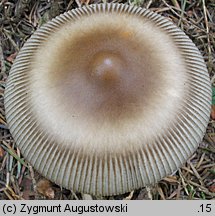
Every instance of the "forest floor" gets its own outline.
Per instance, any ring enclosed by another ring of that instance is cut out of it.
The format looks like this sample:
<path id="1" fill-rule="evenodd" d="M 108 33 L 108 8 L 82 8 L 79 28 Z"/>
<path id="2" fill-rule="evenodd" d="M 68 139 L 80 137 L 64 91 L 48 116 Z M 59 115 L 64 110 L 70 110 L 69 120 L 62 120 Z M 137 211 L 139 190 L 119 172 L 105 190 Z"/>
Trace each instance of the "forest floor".
<path id="1" fill-rule="evenodd" d="M 41 0 L 37 1 L 31 0 L 0 0 L 0 35 L 1 39 L 0 44 L 0 115 L 0 199 L 9 199 L 13 200 L 22 199 L 122 199 L 163 199 L 173 200 L 178 199 L 200 199 L 204 200 L 215 199 L 215 0 L 138 0 L 122 1 L 114 0 L 114 2 L 128 3 L 147 8 L 155 12 L 168 18 L 185 32 L 193 41 L 202 53 L 207 66 L 213 88 L 214 99 L 212 104 L 211 117 L 204 139 L 197 150 L 187 162 L 174 175 L 166 177 L 155 185 L 137 190 L 121 195 L 109 197 L 96 197 L 74 192 L 61 188 L 45 179 L 34 170 L 23 158 L 19 150 L 16 146 L 7 127 L 4 109 L 4 93 L 5 85 L 10 69 L 17 54 L 25 42 L 34 32 L 39 27 L 54 17 L 64 12 L 81 6 L 86 4 L 99 3 L 103 1 L 97 0 Z"/>

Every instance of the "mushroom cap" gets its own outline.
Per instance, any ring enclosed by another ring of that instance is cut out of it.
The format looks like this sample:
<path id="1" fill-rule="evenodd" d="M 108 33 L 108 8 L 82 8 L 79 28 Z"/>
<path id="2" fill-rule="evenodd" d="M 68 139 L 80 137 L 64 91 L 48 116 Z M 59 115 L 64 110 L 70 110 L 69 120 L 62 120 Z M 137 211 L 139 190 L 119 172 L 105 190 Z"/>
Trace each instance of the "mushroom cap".
<path id="1" fill-rule="evenodd" d="M 197 148 L 203 137 L 209 120 L 211 97 L 211 88 L 208 73 L 202 57 L 197 48 L 187 36 L 167 19 L 151 11 L 133 6 L 112 4 L 96 4 L 72 10 L 57 17 L 37 30 L 25 44 L 19 53 L 9 75 L 5 92 L 5 105 L 7 122 L 12 135 L 23 156 L 45 177 L 66 188 L 85 193 L 100 195 L 110 195 L 121 194 L 154 183 L 178 169 L 191 155 Z"/>

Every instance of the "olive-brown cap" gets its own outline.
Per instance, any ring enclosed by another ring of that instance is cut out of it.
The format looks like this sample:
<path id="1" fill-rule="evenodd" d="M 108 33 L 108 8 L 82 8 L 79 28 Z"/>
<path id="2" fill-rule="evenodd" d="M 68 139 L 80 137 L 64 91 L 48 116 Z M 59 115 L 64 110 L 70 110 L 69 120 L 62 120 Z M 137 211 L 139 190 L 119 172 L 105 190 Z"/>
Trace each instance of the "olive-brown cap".
<path id="1" fill-rule="evenodd" d="M 208 73 L 202 57 L 197 48 L 187 36 L 167 19 L 146 9 L 120 4 L 95 4 L 67 12 L 57 17 L 43 26 L 34 33 L 21 50 L 10 72 L 5 93 L 5 105 L 7 121 L 12 135 L 25 158 L 44 176 L 64 187 L 81 192 L 99 195 L 111 195 L 123 193 L 154 183 L 179 168 L 197 148 L 203 137 L 209 119 L 211 96 L 211 89 Z"/>

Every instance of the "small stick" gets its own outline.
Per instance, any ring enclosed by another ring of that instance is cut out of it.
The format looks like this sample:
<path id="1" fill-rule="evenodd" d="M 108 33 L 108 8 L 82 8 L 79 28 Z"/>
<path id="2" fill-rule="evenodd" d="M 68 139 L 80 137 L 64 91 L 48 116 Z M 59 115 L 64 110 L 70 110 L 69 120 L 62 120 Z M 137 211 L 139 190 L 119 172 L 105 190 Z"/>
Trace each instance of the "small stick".
<path id="1" fill-rule="evenodd" d="M 205 0 L 202 0 L 203 6 L 204 19 L 205 19 L 206 30 L 208 45 L 208 61 L 210 69 L 211 69 L 212 64 L 212 60 L 211 47 L 211 43 L 209 35 L 209 27 L 208 22 L 207 11 L 206 13 L 207 9 L 205 4 Z"/>
<path id="2" fill-rule="evenodd" d="M 179 4 L 177 0 L 171 0 L 173 5 L 177 8 L 180 9 L 180 8 Z"/>
<path id="3" fill-rule="evenodd" d="M 151 187 L 147 186 L 144 188 L 146 188 L 147 194 L 149 199 L 152 200 L 153 198 L 151 191 Z"/>

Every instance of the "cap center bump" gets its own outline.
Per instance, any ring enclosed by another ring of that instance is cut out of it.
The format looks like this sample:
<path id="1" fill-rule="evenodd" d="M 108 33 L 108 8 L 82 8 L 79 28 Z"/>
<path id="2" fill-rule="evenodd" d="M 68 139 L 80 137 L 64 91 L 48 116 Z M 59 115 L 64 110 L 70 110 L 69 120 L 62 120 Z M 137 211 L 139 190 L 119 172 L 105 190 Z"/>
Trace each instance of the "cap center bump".
<path id="1" fill-rule="evenodd" d="M 98 81 L 98 84 L 111 84 L 115 83 L 120 80 L 120 75 L 122 71 L 123 67 L 123 65 L 121 57 L 117 54 L 110 52 L 100 52 L 93 56 L 93 59 L 91 63 L 91 77 L 96 81 Z"/>

